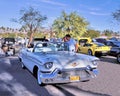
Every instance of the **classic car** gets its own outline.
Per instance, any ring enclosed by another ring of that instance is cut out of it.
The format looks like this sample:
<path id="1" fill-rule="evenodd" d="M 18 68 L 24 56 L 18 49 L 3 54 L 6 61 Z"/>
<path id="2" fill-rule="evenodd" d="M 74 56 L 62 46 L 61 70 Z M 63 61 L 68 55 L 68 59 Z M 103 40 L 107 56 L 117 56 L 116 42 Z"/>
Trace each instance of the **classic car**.
<path id="1" fill-rule="evenodd" d="M 112 47 L 109 53 L 107 53 L 111 56 L 113 56 L 117 58 L 117 62 L 120 63 L 120 47 Z"/>
<path id="2" fill-rule="evenodd" d="M 37 79 L 39 85 L 53 84 L 75 82 L 83 81 L 87 81 L 91 79 L 89 78 L 93 78 L 97 76 L 98 72 L 97 66 L 98 66 L 99 59 L 96 57 L 83 54 L 78 53 L 70 52 L 66 49 L 68 49 L 65 43 L 61 42 L 51 43 L 53 42 L 39 42 L 32 48 L 25 48 L 21 49 L 21 50 L 18 56 L 21 63 L 22 68 L 27 68 Z"/>
<path id="3" fill-rule="evenodd" d="M 79 42 L 78 52 L 81 53 L 88 54 L 89 55 L 93 55 L 98 57 L 102 56 L 107 55 L 107 54 L 110 50 L 110 47 L 103 44 L 102 43 L 94 42 L 90 41 L 92 42 L 87 42 L 86 39 L 80 39 Z"/>

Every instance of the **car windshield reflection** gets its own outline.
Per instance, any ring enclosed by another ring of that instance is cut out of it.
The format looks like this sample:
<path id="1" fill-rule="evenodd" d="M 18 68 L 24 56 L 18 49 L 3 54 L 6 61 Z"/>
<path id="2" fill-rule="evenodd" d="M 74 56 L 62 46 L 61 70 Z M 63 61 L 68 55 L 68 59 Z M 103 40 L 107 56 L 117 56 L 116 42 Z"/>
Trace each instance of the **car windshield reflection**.
<path id="1" fill-rule="evenodd" d="M 45 43 L 39 43 L 35 46 L 34 51 L 35 52 L 49 52 L 62 51 L 68 51 L 68 48 L 67 44 L 66 44 L 62 42 L 50 43 L 43 42 Z"/>

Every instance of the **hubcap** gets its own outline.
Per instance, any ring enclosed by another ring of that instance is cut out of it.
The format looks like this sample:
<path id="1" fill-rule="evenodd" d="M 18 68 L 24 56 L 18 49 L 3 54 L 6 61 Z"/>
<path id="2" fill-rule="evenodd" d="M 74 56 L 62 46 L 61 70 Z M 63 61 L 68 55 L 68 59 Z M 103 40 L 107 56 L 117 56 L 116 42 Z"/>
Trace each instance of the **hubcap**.
<path id="1" fill-rule="evenodd" d="M 21 64 L 22 68 L 26 68 L 25 67 L 24 65 L 22 61 Z"/>
<path id="2" fill-rule="evenodd" d="M 92 53 L 89 49 L 88 51 L 88 55 L 92 55 Z"/>
<path id="3" fill-rule="evenodd" d="M 38 84 L 41 85 L 40 73 L 38 69 L 37 76 Z"/>

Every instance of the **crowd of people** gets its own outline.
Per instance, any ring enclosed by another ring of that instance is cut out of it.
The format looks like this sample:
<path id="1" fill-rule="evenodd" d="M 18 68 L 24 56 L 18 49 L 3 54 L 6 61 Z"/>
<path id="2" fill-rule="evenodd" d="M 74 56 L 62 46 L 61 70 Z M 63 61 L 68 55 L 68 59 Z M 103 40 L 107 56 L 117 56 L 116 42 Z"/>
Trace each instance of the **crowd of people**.
<path id="1" fill-rule="evenodd" d="M 72 38 L 70 34 L 66 34 L 63 38 L 59 38 L 59 39 L 54 37 L 54 38 L 47 39 L 45 36 L 42 38 L 37 38 L 32 41 L 35 42 L 35 40 L 36 40 L 44 42 L 49 42 L 47 41 L 52 42 L 65 42 L 66 46 L 68 46 L 68 50 L 71 52 L 77 52 L 78 48 L 78 44 L 76 40 Z M 28 43 L 30 47 L 31 44 L 32 43 Z M 39 39 L 40 40 L 38 40 L 38 39 Z"/>
<path id="2" fill-rule="evenodd" d="M 60 39 L 54 38 L 48 39 L 44 36 L 43 38 L 39 38 L 40 41 L 45 42 L 64 42 L 68 48 L 69 51 L 73 52 L 77 52 L 78 48 L 78 45 L 76 44 L 78 44 L 76 40 L 72 38 L 70 34 L 66 34 L 63 38 L 58 38 Z M 25 39 L 25 47 L 27 44 L 27 47 L 30 47 L 31 45 L 35 46 L 33 44 L 35 43 L 31 42 L 33 43 L 29 43 L 29 40 L 26 41 Z M 0 47 L 1 47 L 0 50 L 1 48 L 0 53 L 7 52 L 5 51 L 8 50 L 4 48 L 8 48 L 2 45 Z M 2 44 L 1 42 L 0 44 Z M 38 38 L 37 37 L 37 39 L 38 39 Z M 4 52 L 2 52 L 2 51 L 3 51 Z"/>

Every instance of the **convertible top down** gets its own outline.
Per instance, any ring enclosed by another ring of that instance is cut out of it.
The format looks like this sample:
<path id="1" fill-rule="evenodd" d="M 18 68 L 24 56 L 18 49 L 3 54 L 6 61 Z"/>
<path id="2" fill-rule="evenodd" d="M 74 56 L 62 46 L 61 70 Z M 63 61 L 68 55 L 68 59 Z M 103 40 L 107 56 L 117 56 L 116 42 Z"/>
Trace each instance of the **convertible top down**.
<path id="1" fill-rule="evenodd" d="M 38 84 L 42 85 L 45 84 L 65 83 L 71 82 L 86 81 L 97 76 L 98 72 L 97 66 L 98 64 L 99 59 L 96 57 L 83 54 L 70 52 L 69 53 L 68 48 L 65 43 L 61 42 L 51 43 L 53 42 L 39 42 L 32 48 L 22 48 L 18 56 L 21 62 L 22 68 L 26 68 L 31 72 L 32 72 L 35 77 L 37 78 Z"/>

